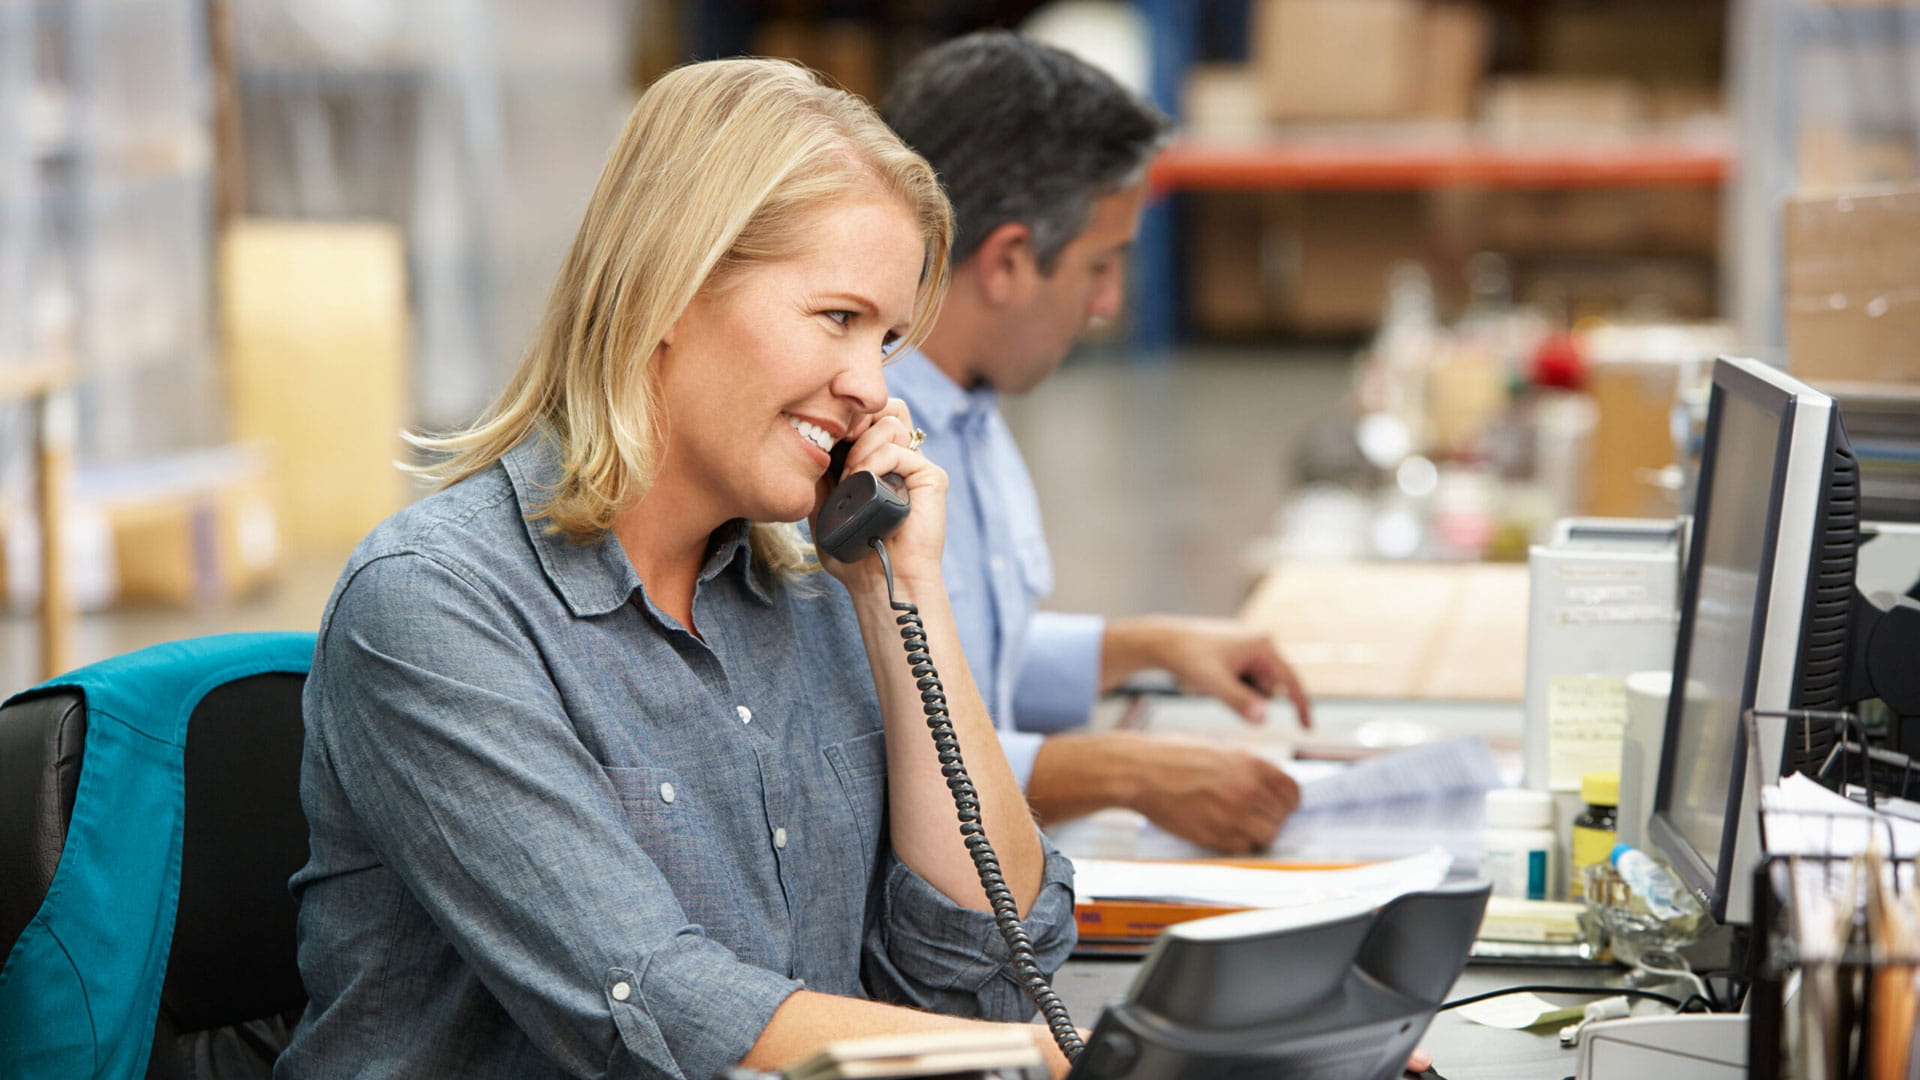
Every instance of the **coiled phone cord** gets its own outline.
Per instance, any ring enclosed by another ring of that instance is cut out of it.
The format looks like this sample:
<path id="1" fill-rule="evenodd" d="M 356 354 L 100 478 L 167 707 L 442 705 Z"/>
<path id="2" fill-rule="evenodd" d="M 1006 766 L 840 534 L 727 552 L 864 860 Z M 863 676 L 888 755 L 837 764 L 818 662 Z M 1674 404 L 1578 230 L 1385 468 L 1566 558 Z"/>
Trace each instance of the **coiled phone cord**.
<path id="1" fill-rule="evenodd" d="M 1085 1047 L 1065 1008 L 1035 959 L 1032 941 L 1018 913 L 1017 904 L 1005 881 L 996 855 L 981 823 L 979 797 L 967 772 L 946 705 L 944 691 L 930 655 L 917 605 L 895 599 L 894 580 L 884 543 L 878 537 L 869 541 L 879 556 L 887 583 L 890 607 L 899 614 L 896 618 L 947 784 L 953 796 L 961 832 L 993 911 L 997 927 L 1007 944 L 1020 985 L 1043 1014 L 1057 1045 L 1070 1063 L 1077 1059 Z"/>

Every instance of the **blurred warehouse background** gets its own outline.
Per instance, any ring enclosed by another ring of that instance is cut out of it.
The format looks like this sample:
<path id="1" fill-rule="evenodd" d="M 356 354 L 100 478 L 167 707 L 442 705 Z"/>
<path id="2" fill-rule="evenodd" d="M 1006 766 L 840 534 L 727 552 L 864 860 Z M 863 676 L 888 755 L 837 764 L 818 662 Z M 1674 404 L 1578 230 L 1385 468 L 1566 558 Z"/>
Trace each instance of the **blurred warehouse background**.
<path id="1" fill-rule="evenodd" d="M 1162 158 L 1134 264 L 1130 316 L 1084 345 L 1060 377 L 1007 409 L 1036 474 L 1060 568 L 1058 607 L 1225 612 L 1274 565 L 1313 559 L 1514 560 L 1559 516 L 1672 516 L 1684 494 L 1705 361 L 1729 351 L 1781 364 L 1840 395 L 1866 468 L 1869 518 L 1920 521 L 1920 5 L 1772 0 L 1120 0 L 846 3 L 655 0 L 0 0 L 0 586 L 6 687 L 153 641 L 220 629 L 311 628 L 347 549 L 418 490 L 398 471 L 402 428 L 457 426 L 484 406 L 519 357 L 606 151 L 639 87 L 684 60 L 747 53 L 792 57 L 875 99 L 898 67 L 927 44 L 983 26 L 1019 27 L 1098 62 L 1179 117 L 1181 138 Z"/>

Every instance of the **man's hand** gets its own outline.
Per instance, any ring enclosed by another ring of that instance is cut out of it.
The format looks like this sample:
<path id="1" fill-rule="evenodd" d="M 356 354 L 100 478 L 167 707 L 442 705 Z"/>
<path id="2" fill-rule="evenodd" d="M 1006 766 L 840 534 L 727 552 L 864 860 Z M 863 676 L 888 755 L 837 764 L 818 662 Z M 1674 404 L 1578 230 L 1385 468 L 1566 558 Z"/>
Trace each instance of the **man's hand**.
<path id="1" fill-rule="evenodd" d="M 1110 620 L 1102 641 L 1101 680 L 1103 691 L 1116 688 L 1141 669 L 1160 668 L 1169 671 L 1184 690 L 1218 698 L 1250 723 L 1264 723 L 1269 699 L 1277 692 L 1285 692 L 1293 703 L 1303 728 L 1311 724 L 1310 703 L 1299 678 L 1275 649 L 1268 635 L 1245 624 L 1225 619 L 1163 615 Z"/>
<path id="2" fill-rule="evenodd" d="M 1297 784 L 1274 764 L 1246 750 L 1199 738 L 1130 732 L 1084 732 L 1049 736 L 1036 756 L 1027 791 L 1029 803 L 1044 826 L 1113 806 L 1131 807 L 1168 832 L 1216 851 L 1239 854 L 1258 852 L 1270 846 L 1301 798 Z"/>

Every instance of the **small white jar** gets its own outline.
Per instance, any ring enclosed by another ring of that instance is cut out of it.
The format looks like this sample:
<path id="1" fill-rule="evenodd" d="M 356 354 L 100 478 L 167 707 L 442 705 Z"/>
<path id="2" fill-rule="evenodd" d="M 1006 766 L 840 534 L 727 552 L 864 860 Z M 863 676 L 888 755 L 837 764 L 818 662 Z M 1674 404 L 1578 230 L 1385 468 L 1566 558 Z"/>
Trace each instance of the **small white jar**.
<path id="1" fill-rule="evenodd" d="M 1539 900 L 1548 900 L 1556 878 L 1558 843 L 1552 824 L 1554 808 L 1552 797 L 1546 792 L 1518 788 L 1489 790 L 1485 798 L 1482 872 L 1492 883 L 1494 896 Z"/>

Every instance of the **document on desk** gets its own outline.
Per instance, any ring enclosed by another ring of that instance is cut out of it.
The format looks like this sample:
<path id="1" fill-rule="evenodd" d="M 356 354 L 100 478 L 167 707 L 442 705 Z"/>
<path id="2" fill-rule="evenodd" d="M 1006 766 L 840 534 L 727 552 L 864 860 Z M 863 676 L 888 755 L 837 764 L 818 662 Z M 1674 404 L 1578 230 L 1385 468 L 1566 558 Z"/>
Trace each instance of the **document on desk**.
<path id="1" fill-rule="evenodd" d="M 1920 822 L 1882 813 L 1832 791 L 1804 775 L 1794 774 L 1762 789 L 1763 826 L 1766 849 L 1769 854 L 1862 855 L 1877 842 L 1885 852 L 1909 859 L 1920 853 Z"/>
<path id="2" fill-rule="evenodd" d="M 1447 852 L 1438 849 L 1389 862 L 1341 869 L 1282 870 L 1207 863 L 1089 859 L 1075 859 L 1075 891 L 1079 897 L 1094 900 L 1136 900 L 1262 908 L 1281 908 L 1355 899 L 1379 904 L 1406 893 L 1435 887 L 1444 880 L 1452 858 Z"/>
<path id="3" fill-rule="evenodd" d="M 1478 735 L 1416 745 L 1335 769 L 1318 762 L 1287 766 L 1301 783 L 1302 801 L 1266 854 L 1278 858 L 1311 861 L 1363 861 L 1398 858 L 1440 847 L 1464 865 L 1478 864 L 1485 792 L 1503 785 L 1490 749 Z M 1202 858 L 1211 853 L 1147 823 L 1136 841 L 1133 854 L 1142 858 Z"/>

